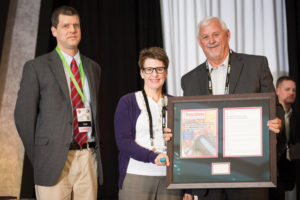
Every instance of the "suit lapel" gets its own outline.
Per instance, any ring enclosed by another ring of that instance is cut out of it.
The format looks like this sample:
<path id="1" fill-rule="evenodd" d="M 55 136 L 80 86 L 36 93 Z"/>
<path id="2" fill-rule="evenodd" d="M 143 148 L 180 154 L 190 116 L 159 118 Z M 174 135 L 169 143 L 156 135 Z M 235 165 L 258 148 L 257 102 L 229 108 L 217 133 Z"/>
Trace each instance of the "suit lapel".
<path id="1" fill-rule="evenodd" d="M 50 68 L 51 68 L 54 75 L 60 87 L 68 102 L 71 105 L 70 95 L 65 73 L 63 64 L 61 60 L 55 50 L 50 53 Z"/>
<path id="2" fill-rule="evenodd" d="M 194 79 L 194 85 L 196 89 L 195 94 L 200 95 L 207 95 L 209 94 L 208 83 L 208 75 L 206 69 L 206 61 L 199 66 L 197 67 L 196 71 L 196 75 Z"/>
<path id="3" fill-rule="evenodd" d="M 97 92 L 95 87 L 94 78 L 94 73 L 92 67 L 89 65 L 84 56 L 81 55 L 81 59 L 83 63 L 83 67 L 86 77 L 88 81 L 90 94 L 91 102 L 91 106 L 94 119 L 96 119 L 96 115 L 95 114 L 97 113 L 96 108 L 96 96 Z"/>
<path id="4" fill-rule="evenodd" d="M 209 95 L 208 76 L 206 69 L 206 63 L 205 63 L 200 66 L 199 74 L 200 72 L 199 77 L 203 77 L 201 79 L 200 85 L 199 83 L 200 89 L 200 94 L 203 95 Z M 200 78 L 199 79 L 200 81 Z"/>
<path id="5" fill-rule="evenodd" d="M 243 68 L 243 64 L 240 60 L 238 55 L 237 54 L 233 52 L 230 59 L 231 59 L 231 69 L 229 81 L 229 93 L 232 94 L 234 93 L 236 86 L 240 76 L 240 74 Z"/>

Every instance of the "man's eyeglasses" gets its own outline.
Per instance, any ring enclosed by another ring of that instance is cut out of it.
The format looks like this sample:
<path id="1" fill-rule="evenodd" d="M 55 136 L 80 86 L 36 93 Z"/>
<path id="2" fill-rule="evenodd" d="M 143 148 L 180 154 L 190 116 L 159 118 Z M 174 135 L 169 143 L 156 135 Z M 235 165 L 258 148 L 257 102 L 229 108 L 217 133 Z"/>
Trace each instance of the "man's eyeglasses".
<path id="1" fill-rule="evenodd" d="M 161 74 L 164 73 L 164 72 L 166 68 L 167 67 L 158 67 L 154 68 L 148 67 L 150 68 L 143 68 L 142 70 L 147 74 L 152 74 L 154 70 L 155 70 L 157 74 Z"/>

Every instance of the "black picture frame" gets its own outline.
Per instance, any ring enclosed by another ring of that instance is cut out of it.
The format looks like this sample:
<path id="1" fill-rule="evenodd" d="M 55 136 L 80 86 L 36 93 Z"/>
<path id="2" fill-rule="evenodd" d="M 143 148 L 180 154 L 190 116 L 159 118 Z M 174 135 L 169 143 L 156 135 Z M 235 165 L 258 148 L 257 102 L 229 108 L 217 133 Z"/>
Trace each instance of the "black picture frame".
<path id="1" fill-rule="evenodd" d="M 267 126 L 267 121 L 276 117 L 276 102 L 274 93 L 257 93 L 253 94 L 241 94 L 219 95 L 190 96 L 178 97 L 168 97 L 168 127 L 172 129 L 173 133 L 173 137 L 167 144 L 167 152 L 170 159 L 170 165 L 167 169 L 167 174 L 166 183 L 168 189 L 183 189 L 206 188 L 225 188 L 276 187 L 277 183 L 276 148 L 276 134 L 271 132 Z M 253 107 L 261 109 L 262 155 L 258 156 L 224 157 L 223 152 L 223 116 L 224 108 L 245 108 L 249 108 Z M 183 158 L 181 154 L 181 144 L 182 140 L 181 131 L 181 111 L 191 109 L 218 109 L 218 129 L 217 133 L 219 142 L 217 143 L 218 149 L 217 156 L 207 157 Z M 214 163 L 220 163 L 226 167 L 227 162 L 230 167 L 229 174 L 213 174 L 212 171 L 215 167 Z"/>

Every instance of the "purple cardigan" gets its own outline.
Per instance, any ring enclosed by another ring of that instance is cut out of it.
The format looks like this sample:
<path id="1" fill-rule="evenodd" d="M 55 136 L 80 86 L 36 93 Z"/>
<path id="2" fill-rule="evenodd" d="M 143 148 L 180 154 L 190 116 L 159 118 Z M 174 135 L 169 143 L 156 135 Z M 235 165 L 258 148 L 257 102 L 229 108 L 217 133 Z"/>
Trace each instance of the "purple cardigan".
<path id="1" fill-rule="evenodd" d="M 119 151 L 119 180 L 118 185 L 120 189 L 122 189 L 122 185 L 126 174 L 129 161 L 130 158 L 140 161 L 145 162 L 150 162 L 154 163 L 154 161 L 158 154 L 157 154 L 152 151 L 140 146 L 135 142 L 136 130 L 136 122 L 141 112 L 139 108 L 136 100 L 135 93 L 130 93 L 125 95 L 119 100 L 115 114 L 114 119 L 114 125 L 116 141 Z"/>

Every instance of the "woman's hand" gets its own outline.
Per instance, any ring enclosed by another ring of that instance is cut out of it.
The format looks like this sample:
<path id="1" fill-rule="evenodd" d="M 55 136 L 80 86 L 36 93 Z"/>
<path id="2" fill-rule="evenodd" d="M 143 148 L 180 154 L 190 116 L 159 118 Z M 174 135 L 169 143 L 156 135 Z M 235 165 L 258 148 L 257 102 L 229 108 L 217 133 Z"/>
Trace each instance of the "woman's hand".
<path id="1" fill-rule="evenodd" d="M 158 155 L 155 160 L 155 164 L 159 166 L 166 166 L 164 165 L 169 166 L 170 162 L 169 164 L 169 157 L 165 154 L 162 153 Z M 165 162 L 160 161 L 162 160 L 160 159 L 165 158 Z"/>

